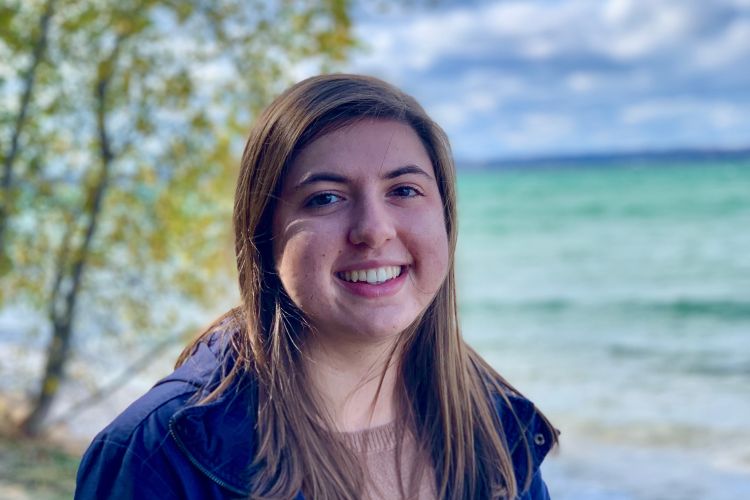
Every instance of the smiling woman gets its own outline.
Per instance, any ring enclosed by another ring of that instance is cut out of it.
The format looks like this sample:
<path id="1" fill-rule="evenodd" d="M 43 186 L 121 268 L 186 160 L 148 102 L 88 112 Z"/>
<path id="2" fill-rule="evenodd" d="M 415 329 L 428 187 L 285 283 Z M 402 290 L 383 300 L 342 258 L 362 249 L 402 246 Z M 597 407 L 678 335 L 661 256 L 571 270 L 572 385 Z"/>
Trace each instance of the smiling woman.
<path id="1" fill-rule="evenodd" d="M 390 339 L 407 328 L 430 303 L 447 274 L 449 251 L 441 197 L 430 158 L 414 130 L 409 126 L 395 120 L 369 119 L 359 121 L 324 135 L 309 144 L 293 161 L 283 183 L 273 223 L 275 261 L 281 282 L 292 300 L 305 314 L 317 333 L 318 342 L 346 342 L 350 337 L 356 344 L 367 340 Z"/>
<path id="2" fill-rule="evenodd" d="M 538 465 L 557 440 L 557 433 L 541 413 L 462 341 L 458 325 L 453 261 L 456 244 L 455 171 L 446 136 L 411 97 L 377 79 L 352 75 L 329 75 L 304 80 L 286 91 L 260 116 L 248 139 L 237 185 L 234 220 L 242 305 L 227 313 L 182 353 L 176 371 L 137 401 L 95 438 L 80 465 L 76 498 L 440 498 L 459 499 L 496 498 L 548 499 Z"/>

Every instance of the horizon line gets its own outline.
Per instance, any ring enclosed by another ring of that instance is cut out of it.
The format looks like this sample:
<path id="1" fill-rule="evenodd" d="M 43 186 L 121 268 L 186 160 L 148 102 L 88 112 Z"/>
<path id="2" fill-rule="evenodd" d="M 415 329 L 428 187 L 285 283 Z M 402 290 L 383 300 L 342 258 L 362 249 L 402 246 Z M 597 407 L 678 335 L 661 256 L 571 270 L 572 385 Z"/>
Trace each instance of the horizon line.
<path id="1" fill-rule="evenodd" d="M 644 161 L 660 159 L 669 159 L 691 161 L 722 159 L 738 159 L 750 156 L 750 146 L 734 148 L 710 147 L 682 147 L 653 149 L 597 151 L 570 153 L 552 153 L 536 155 L 514 156 L 504 156 L 482 159 L 456 159 L 456 165 L 460 168 L 485 168 L 530 165 L 561 164 L 596 161 L 610 163 L 621 161 Z"/>

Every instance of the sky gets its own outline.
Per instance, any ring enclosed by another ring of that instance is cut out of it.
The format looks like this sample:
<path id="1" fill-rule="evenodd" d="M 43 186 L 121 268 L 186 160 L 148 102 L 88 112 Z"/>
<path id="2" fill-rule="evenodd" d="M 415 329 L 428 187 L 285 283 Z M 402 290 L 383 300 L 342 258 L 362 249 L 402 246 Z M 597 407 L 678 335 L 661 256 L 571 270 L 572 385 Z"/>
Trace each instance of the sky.
<path id="1" fill-rule="evenodd" d="M 434 119 L 448 132 L 457 159 L 472 161 L 578 154 L 702 148 L 736 149 L 750 147 L 750 0 L 570 0 L 478 1 L 433 0 L 380 11 L 376 8 L 356 12 L 354 29 L 365 47 L 355 53 L 346 70 L 374 75 L 390 81 L 418 99 Z"/>

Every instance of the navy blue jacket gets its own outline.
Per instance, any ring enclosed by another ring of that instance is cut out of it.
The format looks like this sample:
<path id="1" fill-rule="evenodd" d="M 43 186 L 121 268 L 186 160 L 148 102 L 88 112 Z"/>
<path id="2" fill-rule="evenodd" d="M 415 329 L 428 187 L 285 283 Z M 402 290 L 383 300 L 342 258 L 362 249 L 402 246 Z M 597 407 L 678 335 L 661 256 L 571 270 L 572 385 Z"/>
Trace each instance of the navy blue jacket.
<path id="1" fill-rule="evenodd" d="M 255 415 L 257 392 L 247 380 L 224 392 L 219 399 L 204 405 L 194 405 L 195 395 L 220 379 L 219 341 L 200 344 L 192 357 L 172 374 L 160 381 L 145 395 L 130 406 L 96 437 L 82 459 L 77 476 L 76 499 L 187 499 L 248 498 L 251 464 L 255 448 Z M 511 400 L 522 426 L 514 419 L 503 402 L 497 404 L 512 454 L 519 485 L 524 485 L 528 463 L 521 433 L 529 440 L 532 452 L 533 482 L 518 498 L 522 500 L 542 500 L 550 498 L 538 467 L 552 445 L 552 436 L 531 402 L 514 396 Z"/>

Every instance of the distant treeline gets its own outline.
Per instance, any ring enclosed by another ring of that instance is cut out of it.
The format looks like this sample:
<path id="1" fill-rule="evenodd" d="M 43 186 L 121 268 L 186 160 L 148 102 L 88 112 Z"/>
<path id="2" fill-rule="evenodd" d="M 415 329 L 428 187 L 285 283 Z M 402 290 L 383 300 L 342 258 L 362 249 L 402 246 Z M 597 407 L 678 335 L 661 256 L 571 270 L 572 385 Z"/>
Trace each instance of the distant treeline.
<path id="1" fill-rule="evenodd" d="M 561 168 L 584 167 L 602 167 L 680 163 L 700 163 L 724 161 L 750 160 L 750 147 L 732 150 L 724 149 L 682 149 L 651 151 L 621 152 L 581 154 L 561 155 L 519 158 L 507 158 L 477 161 L 457 161 L 459 168 L 471 170 L 498 170 L 526 168 Z"/>

